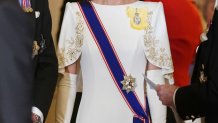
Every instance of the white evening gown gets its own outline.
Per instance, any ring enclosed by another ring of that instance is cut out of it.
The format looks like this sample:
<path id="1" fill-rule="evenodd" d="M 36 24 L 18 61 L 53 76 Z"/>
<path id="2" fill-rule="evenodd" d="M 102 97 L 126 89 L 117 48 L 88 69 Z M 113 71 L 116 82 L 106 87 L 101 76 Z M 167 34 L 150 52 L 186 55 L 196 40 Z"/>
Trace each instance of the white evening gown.
<path id="1" fill-rule="evenodd" d="M 136 78 L 137 86 L 135 90 L 139 98 L 142 105 L 145 106 L 144 81 L 143 74 L 145 74 L 147 61 L 161 68 L 161 75 L 173 83 L 172 76 L 173 69 L 165 20 L 162 3 L 158 2 L 146 2 L 138 1 L 129 4 L 121 5 L 101 5 L 92 2 L 105 28 L 111 39 L 117 53 L 126 72 Z M 125 102 L 112 79 L 92 36 L 85 22 L 77 4 L 78 3 L 67 3 L 64 18 L 62 25 L 58 48 L 59 50 L 58 56 L 59 58 L 59 72 L 63 72 L 63 68 L 79 60 L 81 67 L 83 83 L 83 93 L 77 117 L 76 123 L 133 123 L 133 114 Z M 130 9 L 133 11 L 145 12 L 145 21 L 147 25 L 146 29 L 137 29 L 131 26 L 130 17 L 126 12 Z"/>

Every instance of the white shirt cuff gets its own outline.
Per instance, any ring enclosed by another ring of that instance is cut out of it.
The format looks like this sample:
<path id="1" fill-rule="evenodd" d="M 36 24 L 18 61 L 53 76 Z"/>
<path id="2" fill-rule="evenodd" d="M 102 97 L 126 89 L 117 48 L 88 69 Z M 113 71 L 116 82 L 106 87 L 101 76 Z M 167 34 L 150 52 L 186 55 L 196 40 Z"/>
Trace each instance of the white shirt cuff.
<path id="1" fill-rule="evenodd" d="M 43 123 L 44 118 L 43 114 L 37 107 L 33 106 L 32 109 L 32 113 L 36 114 L 40 117 L 41 121 L 41 123 Z"/>

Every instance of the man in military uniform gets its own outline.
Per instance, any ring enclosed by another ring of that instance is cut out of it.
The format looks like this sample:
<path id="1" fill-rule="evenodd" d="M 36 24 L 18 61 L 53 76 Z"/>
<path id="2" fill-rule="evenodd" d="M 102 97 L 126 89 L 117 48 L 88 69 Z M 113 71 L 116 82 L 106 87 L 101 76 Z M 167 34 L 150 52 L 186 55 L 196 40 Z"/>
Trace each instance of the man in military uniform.
<path id="1" fill-rule="evenodd" d="M 213 19 L 208 32 L 207 35 L 208 40 L 201 43 L 198 49 L 198 53 L 197 54 L 195 67 L 193 72 L 192 81 L 191 79 L 192 85 L 179 88 L 175 86 L 166 84 L 167 85 L 158 85 L 156 89 L 161 100 L 163 104 L 170 106 L 174 106 L 182 119 L 186 120 L 190 119 L 194 120 L 199 117 L 205 117 L 206 123 L 216 123 L 218 120 L 218 63 L 218 54 L 217 56 L 218 48 L 218 13 L 217 0 L 216 3 L 216 7 Z"/>
<path id="2" fill-rule="evenodd" d="M 48 4 L 48 0 L 26 0 L 22 0 L 27 2 L 29 1 L 31 4 L 31 9 L 30 6 L 21 5 L 26 13 L 30 15 L 32 17 L 35 27 L 35 36 L 33 40 L 33 53 L 32 55 L 34 64 L 35 72 L 35 81 L 34 88 L 32 114 L 33 112 L 32 119 L 35 123 L 41 123 L 46 119 L 52 100 L 56 85 L 57 79 L 57 69 L 58 65 L 53 41 L 51 34 L 51 17 L 49 8 Z M 21 2 L 21 3 L 25 3 L 25 2 Z"/>
<path id="3" fill-rule="evenodd" d="M 32 48 L 32 38 L 34 34 L 33 31 L 33 27 L 29 19 L 23 12 L 19 5 L 17 0 L 0 0 L 0 60 L 0 123 L 30 123 L 32 99 L 33 75 L 31 52 Z"/>

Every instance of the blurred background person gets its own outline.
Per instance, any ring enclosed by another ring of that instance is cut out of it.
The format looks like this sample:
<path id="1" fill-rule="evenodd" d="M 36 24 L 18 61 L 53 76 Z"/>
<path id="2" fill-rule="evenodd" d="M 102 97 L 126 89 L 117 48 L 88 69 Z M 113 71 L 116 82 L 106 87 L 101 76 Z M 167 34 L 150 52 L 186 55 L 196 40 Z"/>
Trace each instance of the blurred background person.
<path id="1" fill-rule="evenodd" d="M 31 123 L 31 111 L 32 101 L 33 79 L 33 73 L 32 64 L 33 66 L 31 55 L 32 57 L 32 39 L 34 35 L 33 26 L 29 18 L 23 13 L 21 8 L 17 0 L 1 0 L 0 3 L 0 58 L 1 56 L 0 65 L 0 123 Z"/>
<path id="2" fill-rule="evenodd" d="M 203 18 L 202 17 L 204 24 L 204 29 L 206 29 L 209 22 L 209 20 L 210 22 L 214 12 L 214 4 L 215 0 L 194 0 L 194 1 L 198 7 L 201 13 Z"/>

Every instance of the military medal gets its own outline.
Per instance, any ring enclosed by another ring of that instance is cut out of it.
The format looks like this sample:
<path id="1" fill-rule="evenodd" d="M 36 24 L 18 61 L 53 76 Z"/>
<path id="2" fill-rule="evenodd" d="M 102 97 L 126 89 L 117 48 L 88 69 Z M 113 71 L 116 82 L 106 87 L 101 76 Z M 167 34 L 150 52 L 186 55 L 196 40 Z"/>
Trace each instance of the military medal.
<path id="1" fill-rule="evenodd" d="M 32 9 L 30 0 L 19 0 L 20 5 L 22 8 L 24 12 L 29 13 L 33 12 L 33 9 Z"/>
<path id="2" fill-rule="evenodd" d="M 131 75 L 127 76 L 125 74 L 124 79 L 125 80 L 121 81 L 121 82 L 123 86 L 123 88 L 121 89 L 126 90 L 127 93 L 131 92 L 129 91 L 134 91 L 136 86 L 135 77 L 134 79 Z"/>
<path id="3" fill-rule="evenodd" d="M 33 45 L 33 51 L 32 55 L 33 59 L 37 54 L 38 56 L 38 52 L 40 48 L 36 40 L 35 42 L 34 40 Z"/>
<path id="4" fill-rule="evenodd" d="M 200 72 L 200 76 L 199 77 L 200 83 L 205 83 L 207 80 L 207 76 L 205 76 L 205 75 L 203 69 L 204 70 L 204 64 L 202 64 L 202 68 L 203 70 L 201 70 Z"/>
<path id="5" fill-rule="evenodd" d="M 41 34 L 40 48 L 39 54 L 40 53 L 42 53 L 46 48 L 46 42 L 43 36 L 43 34 Z"/>

